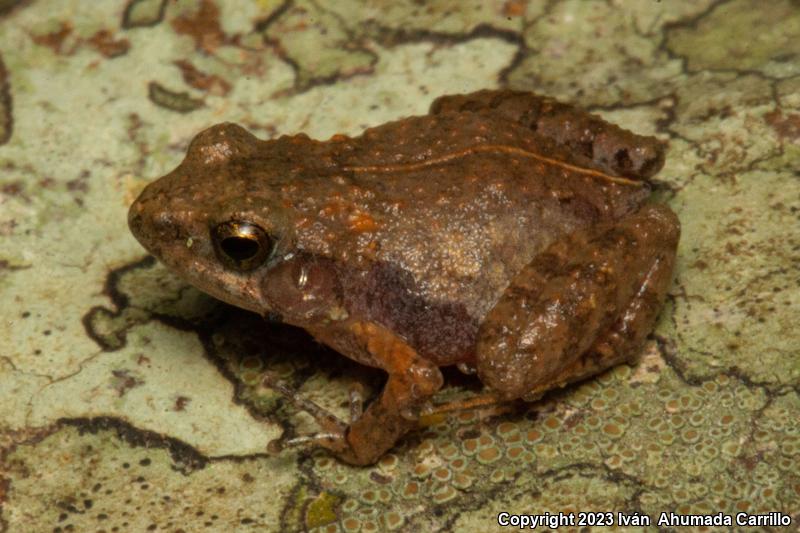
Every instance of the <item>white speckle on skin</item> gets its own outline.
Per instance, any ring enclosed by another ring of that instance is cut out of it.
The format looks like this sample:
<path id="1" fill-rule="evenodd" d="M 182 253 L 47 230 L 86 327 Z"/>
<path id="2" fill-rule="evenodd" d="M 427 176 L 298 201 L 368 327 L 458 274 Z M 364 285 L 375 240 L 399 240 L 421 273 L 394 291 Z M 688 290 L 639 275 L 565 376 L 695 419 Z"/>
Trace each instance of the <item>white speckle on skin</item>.
<path id="1" fill-rule="evenodd" d="M 349 316 L 348 312 L 343 308 L 339 306 L 334 306 L 328 310 L 328 315 L 331 320 L 336 321 L 346 320 Z"/>
<path id="2" fill-rule="evenodd" d="M 209 164 L 223 162 L 230 158 L 233 152 L 229 143 L 222 141 L 202 148 L 202 152 L 204 156 L 204 163 Z"/>
<path id="3" fill-rule="evenodd" d="M 300 272 L 296 280 L 296 284 L 299 289 L 303 289 L 308 281 L 308 272 L 307 268 L 304 264 L 300 270 Z"/>

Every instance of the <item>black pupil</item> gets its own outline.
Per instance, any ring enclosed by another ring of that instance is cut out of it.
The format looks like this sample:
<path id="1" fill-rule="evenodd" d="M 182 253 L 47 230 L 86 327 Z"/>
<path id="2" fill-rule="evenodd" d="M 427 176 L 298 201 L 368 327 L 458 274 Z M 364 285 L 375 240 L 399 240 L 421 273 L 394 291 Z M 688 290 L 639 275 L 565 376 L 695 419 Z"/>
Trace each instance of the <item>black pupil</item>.
<path id="1" fill-rule="evenodd" d="M 257 241 L 253 239 L 241 237 L 230 237 L 223 239 L 220 245 L 225 254 L 235 261 L 245 261 L 255 256 L 259 250 L 259 245 Z"/>

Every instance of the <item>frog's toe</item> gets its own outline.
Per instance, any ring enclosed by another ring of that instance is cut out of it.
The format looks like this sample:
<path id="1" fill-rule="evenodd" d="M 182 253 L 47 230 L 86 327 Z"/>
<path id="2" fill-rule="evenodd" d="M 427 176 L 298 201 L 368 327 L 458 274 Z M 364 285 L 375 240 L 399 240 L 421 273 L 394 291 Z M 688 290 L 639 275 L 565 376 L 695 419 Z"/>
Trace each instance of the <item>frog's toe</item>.
<path id="1" fill-rule="evenodd" d="M 334 453 L 339 453 L 348 448 L 345 433 L 318 433 L 310 435 L 303 435 L 287 439 L 281 437 L 273 440 L 268 443 L 267 448 L 268 452 L 276 455 L 286 449 L 303 446 L 322 447 Z"/>
<path id="2" fill-rule="evenodd" d="M 354 449 L 348 438 L 348 433 L 353 424 L 360 420 L 364 412 L 363 390 L 359 384 L 354 384 L 349 393 L 350 415 L 350 421 L 349 425 L 327 410 L 288 387 L 287 384 L 270 373 L 265 373 L 261 382 L 264 387 L 272 389 L 282 395 L 298 409 L 306 412 L 312 416 L 323 430 L 317 433 L 287 438 L 282 436 L 269 442 L 267 447 L 268 453 L 277 454 L 286 449 L 303 446 L 318 447 L 326 449 L 341 459 L 352 464 L 367 464 L 377 459 L 370 457 L 367 463 Z"/>
<path id="3" fill-rule="evenodd" d="M 267 371 L 262 378 L 261 384 L 265 387 L 274 390 L 284 397 L 298 409 L 306 412 L 312 416 L 323 429 L 325 434 L 344 434 L 348 425 L 330 412 L 309 399 L 305 398 L 296 391 L 289 388 L 284 382 Z"/>
<path id="4" fill-rule="evenodd" d="M 349 404 L 350 422 L 351 424 L 360 419 L 363 413 L 364 399 L 363 388 L 358 384 L 354 384 L 349 391 Z"/>

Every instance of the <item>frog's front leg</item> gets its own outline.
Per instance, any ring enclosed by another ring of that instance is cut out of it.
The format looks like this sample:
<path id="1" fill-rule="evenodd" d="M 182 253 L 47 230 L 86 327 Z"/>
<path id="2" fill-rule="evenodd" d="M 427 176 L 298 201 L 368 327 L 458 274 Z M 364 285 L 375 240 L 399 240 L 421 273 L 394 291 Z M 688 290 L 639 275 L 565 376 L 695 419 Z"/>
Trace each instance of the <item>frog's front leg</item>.
<path id="1" fill-rule="evenodd" d="M 375 358 L 375 362 L 390 375 L 379 397 L 370 404 L 361 416 L 350 424 L 346 434 L 347 448 L 336 455 L 347 462 L 362 465 L 373 463 L 394 445 L 398 439 L 416 425 L 421 408 L 433 394 L 442 387 L 443 377 L 437 366 L 417 354 L 415 350 L 399 337 L 385 328 L 373 322 L 357 321 L 349 327 L 355 338 L 364 343 L 368 352 Z"/>
<path id="2" fill-rule="evenodd" d="M 379 397 L 371 403 L 363 413 L 351 408 L 353 418 L 347 426 L 315 404 L 301 398 L 277 383 L 265 379 L 265 384 L 283 394 L 297 406 L 312 415 L 324 430 L 320 434 L 299 439 L 298 442 L 310 442 L 327 449 L 343 461 L 357 465 L 368 465 L 374 463 L 406 433 L 415 426 L 421 409 L 432 395 L 441 387 L 443 379 L 438 367 L 420 356 L 402 339 L 385 328 L 373 322 L 365 321 L 353 321 L 347 327 L 350 339 L 371 355 L 373 365 L 388 371 L 389 378 Z M 326 332 L 319 332 L 317 337 L 325 341 Z"/>
<path id="3" fill-rule="evenodd" d="M 679 233 L 679 224 L 673 212 L 664 206 L 648 205 L 618 221 L 598 226 L 589 231 L 577 232 L 553 244 L 519 272 L 486 318 L 480 329 L 477 350 L 477 370 L 481 380 L 506 398 L 536 398 L 548 389 L 577 380 L 634 357 L 653 325 L 670 285 Z"/>

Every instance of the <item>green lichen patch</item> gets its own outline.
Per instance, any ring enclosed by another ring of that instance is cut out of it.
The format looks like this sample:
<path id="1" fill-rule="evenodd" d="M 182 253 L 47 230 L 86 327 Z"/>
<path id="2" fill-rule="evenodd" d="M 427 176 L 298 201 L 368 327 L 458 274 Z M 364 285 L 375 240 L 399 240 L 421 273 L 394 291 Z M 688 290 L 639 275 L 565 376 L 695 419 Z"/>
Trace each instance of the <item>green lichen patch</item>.
<path id="1" fill-rule="evenodd" d="M 736 71 L 759 70 L 768 75 L 787 76 L 798 74 L 797 62 L 791 59 L 800 52 L 800 14 L 795 3 L 789 0 L 779 0 L 770 3 L 769 9 L 761 9 L 765 6 L 757 0 L 739 0 L 720 4 L 692 24 L 678 25 L 668 32 L 667 44 L 672 51 L 687 58 L 688 68 L 695 71 L 708 69 Z"/>
<path id="2" fill-rule="evenodd" d="M 294 471 L 285 467 L 279 472 L 262 460 L 213 463 L 187 474 L 176 474 L 175 465 L 180 456 L 172 456 L 166 442 L 150 441 L 150 447 L 127 443 L 118 431 L 105 430 L 85 432 L 81 423 L 56 430 L 34 445 L 21 445 L 6 458 L 6 477 L 12 482 L 4 507 L 4 518 L 12 531 L 36 531 L 135 530 L 183 528 L 187 530 L 214 529 L 233 530 L 248 525 L 260 528 L 271 527 L 280 522 L 279 507 L 264 508 L 263 502 L 287 497 L 293 485 Z M 136 430 L 125 429 L 128 440 L 137 441 Z"/>
<path id="3" fill-rule="evenodd" d="M 793 318 L 800 310 L 800 293 L 797 289 L 798 272 L 785 266 L 800 261 L 800 233 L 785 230 L 797 226 L 800 209 L 800 182 L 785 181 L 781 174 L 773 172 L 740 173 L 733 182 L 703 180 L 694 182 L 678 193 L 675 203 L 683 228 L 676 294 L 671 319 L 662 321 L 662 332 L 674 340 L 667 348 L 676 365 L 688 377 L 698 377 L 726 369 L 743 373 L 755 381 L 767 384 L 797 384 L 800 380 L 800 363 L 790 355 L 800 343 L 800 338 Z"/>

